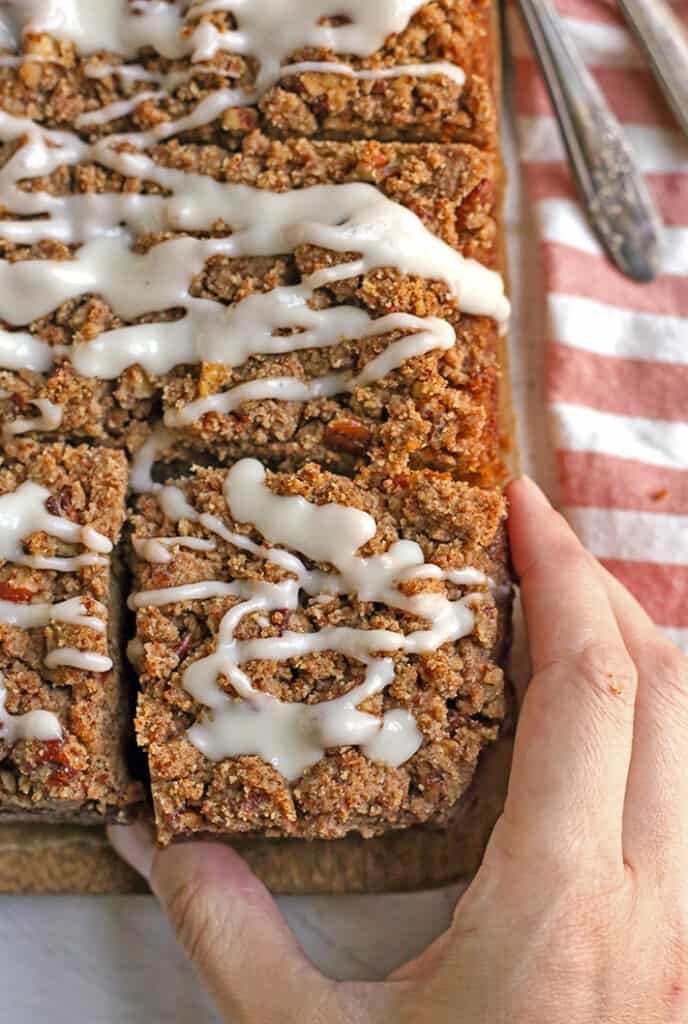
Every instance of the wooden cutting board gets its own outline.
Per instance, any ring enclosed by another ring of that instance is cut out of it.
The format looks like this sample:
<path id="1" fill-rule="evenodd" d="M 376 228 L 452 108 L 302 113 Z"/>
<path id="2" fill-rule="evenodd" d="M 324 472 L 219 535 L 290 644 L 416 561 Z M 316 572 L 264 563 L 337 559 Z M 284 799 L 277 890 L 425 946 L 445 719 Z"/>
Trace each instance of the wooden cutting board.
<path id="1" fill-rule="evenodd" d="M 333 842 L 319 841 L 242 839 L 233 844 L 259 876 L 274 893 L 285 894 L 407 891 L 440 886 L 475 874 L 492 828 L 504 805 L 512 747 L 512 729 L 506 728 L 497 744 L 482 755 L 473 783 L 460 802 L 452 824 L 444 830 L 411 829 L 368 840 L 353 836 Z M 87 894 L 147 892 L 146 884 L 112 852 L 102 828 L 39 824 L 0 825 L 0 893 L 66 893 Z M 500 413 L 505 462 L 512 474 L 518 467 L 506 342 L 501 342 L 501 368 Z M 495 5 L 492 29 L 495 41 L 494 89 L 499 94 L 501 69 L 498 14 Z M 502 231 L 502 269 L 506 271 Z M 504 182 L 502 174 L 501 191 L 503 198 Z"/>
<path id="2" fill-rule="evenodd" d="M 437 886 L 475 874 L 490 832 L 503 804 L 512 744 L 508 736 L 484 754 L 473 785 L 464 798 L 454 823 L 446 830 L 413 829 L 369 840 L 352 837 L 336 841 L 264 840 L 243 840 L 234 844 L 260 878 L 276 893 L 284 894 L 401 891 Z M 109 848 L 103 829 L 19 824 L 0 827 L 0 891 L 7 893 L 121 893 L 146 892 L 146 886 Z"/>

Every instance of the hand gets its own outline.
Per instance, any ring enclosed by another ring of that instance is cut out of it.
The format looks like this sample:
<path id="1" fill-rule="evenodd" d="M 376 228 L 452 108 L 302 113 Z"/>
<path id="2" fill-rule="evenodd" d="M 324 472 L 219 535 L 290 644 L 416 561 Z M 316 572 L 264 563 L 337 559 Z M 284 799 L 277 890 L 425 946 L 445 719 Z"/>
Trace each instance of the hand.
<path id="1" fill-rule="evenodd" d="M 114 847 L 150 880 L 180 939 L 226 1019 L 234 1024 L 317 1024 L 422 1022 L 426 1024 L 665 1024 L 688 1021 L 688 661 L 662 637 L 632 597 L 588 555 L 534 484 L 524 479 L 510 485 L 510 535 L 529 631 L 534 674 L 523 699 L 508 797 L 477 876 L 458 903 L 452 927 L 416 959 L 380 983 L 335 983 L 322 976 L 305 958 L 266 890 L 230 847 L 202 841 L 157 851 L 143 827 L 111 829 Z"/>

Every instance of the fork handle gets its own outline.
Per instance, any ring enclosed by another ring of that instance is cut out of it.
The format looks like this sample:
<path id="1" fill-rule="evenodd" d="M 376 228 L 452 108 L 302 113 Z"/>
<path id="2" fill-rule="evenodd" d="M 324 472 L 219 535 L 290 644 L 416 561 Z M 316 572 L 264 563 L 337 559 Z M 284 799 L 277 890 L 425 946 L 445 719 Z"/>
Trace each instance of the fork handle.
<path id="1" fill-rule="evenodd" d="M 688 35 L 683 25 L 665 0 L 619 0 L 620 6 L 629 24 L 634 31 L 652 66 L 659 84 L 676 119 L 684 132 L 688 133 Z"/>
<path id="2" fill-rule="evenodd" d="M 520 0 L 521 12 L 530 35 L 556 114 L 575 178 L 591 223 L 609 256 L 625 275 L 646 283 L 656 276 L 659 259 L 661 226 L 652 201 L 623 137 L 619 123 L 609 109 L 602 94 L 583 63 L 562 21 L 550 0 Z"/>

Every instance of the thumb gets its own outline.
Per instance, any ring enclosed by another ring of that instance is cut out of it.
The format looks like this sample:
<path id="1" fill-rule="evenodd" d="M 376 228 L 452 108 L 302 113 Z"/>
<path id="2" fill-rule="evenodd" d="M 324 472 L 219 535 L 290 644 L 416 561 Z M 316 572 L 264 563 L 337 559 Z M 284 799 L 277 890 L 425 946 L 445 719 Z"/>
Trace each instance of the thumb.
<path id="1" fill-rule="evenodd" d="M 218 842 L 189 842 L 158 850 L 147 825 L 140 823 L 129 826 L 110 826 L 107 834 L 116 852 L 147 879 L 174 929 L 181 944 L 223 1014 L 234 1023 L 286 1024 L 302 1019 L 304 1002 L 320 1007 L 326 1006 L 331 985 L 308 961 L 264 885 L 253 874 L 247 865 L 230 847 Z"/>

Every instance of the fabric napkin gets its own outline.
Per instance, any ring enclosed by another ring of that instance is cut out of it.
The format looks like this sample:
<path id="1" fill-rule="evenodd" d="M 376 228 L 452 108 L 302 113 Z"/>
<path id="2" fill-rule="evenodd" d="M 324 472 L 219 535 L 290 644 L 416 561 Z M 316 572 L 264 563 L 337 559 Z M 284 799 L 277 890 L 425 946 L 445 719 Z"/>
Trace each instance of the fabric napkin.
<path id="1" fill-rule="evenodd" d="M 673 640 L 688 651 L 688 139 L 681 134 L 616 5 L 599 0 L 558 0 L 558 8 L 582 55 L 621 123 L 665 224 L 665 243 L 660 274 L 651 285 L 638 285 L 626 279 L 607 262 L 581 210 L 547 94 L 515 5 L 507 9 L 509 43 L 515 67 L 517 120 L 523 176 L 539 229 L 548 308 L 548 334 L 546 342 L 546 393 L 561 484 L 563 509 L 588 548 L 628 587 Z M 688 24 L 688 0 L 675 8 Z"/>

